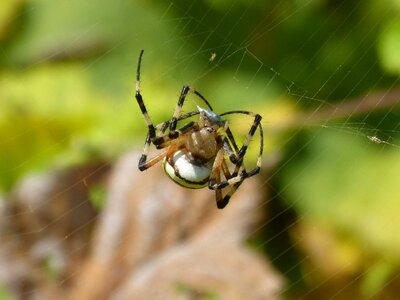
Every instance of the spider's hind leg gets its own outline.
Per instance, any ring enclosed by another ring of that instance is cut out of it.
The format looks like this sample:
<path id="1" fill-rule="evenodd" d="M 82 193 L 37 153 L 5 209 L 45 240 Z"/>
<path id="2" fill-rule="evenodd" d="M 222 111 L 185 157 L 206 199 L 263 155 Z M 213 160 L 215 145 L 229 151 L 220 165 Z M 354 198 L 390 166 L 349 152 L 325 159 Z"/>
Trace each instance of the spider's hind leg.
<path id="1" fill-rule="evenodd" d="M 209 180 L 209 187 L 211 190 L 213 186 L 219 184 L 221 180 L 221 172 L 222 166 L 224 162 L 224 152 L 222 147 L 217 153 L 214 162 Z M 219 209 L 223 208 L 228 204 L 229 200 L 225 202 L 225 196 L 223 199 L 222 194 L 222 189 L 214 189 L 215 190 L 216 196 L 216 204 Z"/>
<path id="2" fill-rule="evenodd" d="M 261 138 L 261 142 L 260 140 L 261 146 L 261 152 L 262 150 L 263 145 L 262 136 L 262 128 L 260 123 L 262 118 L 259 114 L 255 114 L 254 117 L 254 121 L 247 135 L 243 144 L 239 150 L 236 155 L 232 154 L 231 153 L 229 157 L 232 162 L 236 164 L 240 161 L 242 160 L 246 153 L 249 144 L 256 131 L 257 127 L 259 127 Z"/>
<path id="3" fill-rule="evenodd" d="M 226 184 L 230 178 L 237 178 L 237 173 L 241 166 L 236 166 L 235 172 L 231 173 L 223 156 L 224 154 L 222 149 L 220 151 L 216 158 L 210 178 L 209 185 L 209 189 L 215 190 L 216 196 L 216 204 L 219 209 L 223 209 L 229 202 L 232 196 L 240 186 L 244 179 L 243 180 L 233 184 Z M 229 187 L 230 189 L 227 194 L 223 197 L 222 191 L 225 187 Z M 225 181 L 221 181 L 221 169 L 225 177 Z"/>
<path id="4" fill-rule="evenodd" d="M 255 119 L 254 123 L 250 129 L 245 141 L 238 153 L 235 161 L 235 170 L 231 173 L 223 156 L 214 171 L 214 167 L 212 174 L 217 171 L 220 172 L 221 168 L 224 173 L 225 179 L 224 181 L 216 180 L 210 177 L 209 188 L 217 191 L 229 186 L 231 190 L 221 199 L 217 197 L 217 204 L 218 208 L 224 208 L 228 203 L 230 199 L 243 182 L 244 180 L 257 174 L 260 172 L 263 150 L 263 130 L 260 121 L 261 117 Z M 260 147 L 256 165 L 251 171 L 247 172 L 243 164 L 243 159 L 249 143 L 257 128 L 258 126 L 260 137 Z M 232 150 L 228 142 L 224 139 L 224 147 L 219 151 L 224 151 L 229 156 L 230 160 L 232 155 L 237 155 Z M 232 142 L 235 146 L 235 142 L 232 135 Z M 235 150 L 238 148 L 234 146 Z"/>

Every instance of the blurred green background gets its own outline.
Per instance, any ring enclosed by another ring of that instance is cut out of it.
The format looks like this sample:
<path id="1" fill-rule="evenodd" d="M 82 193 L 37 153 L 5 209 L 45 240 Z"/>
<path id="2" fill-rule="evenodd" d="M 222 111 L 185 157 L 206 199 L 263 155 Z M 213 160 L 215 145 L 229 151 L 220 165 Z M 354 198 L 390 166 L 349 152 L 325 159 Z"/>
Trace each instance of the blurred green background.
<path id="1" fill-rule="evenodd" d="M 316 292 L 335 297 L 335 289 L 353 287 L 364 297 L 379 297 L 400 290 L 399 264 L 400 256 L 400 192 L 397 185 L 400 179 L 399 94 L 388 105 L 384 97 L 400 90 L 400 2 L 396 0 L 335 1 L 331 0 L 235 1 L 218 0 L 162 1 L 99 0 L 95 1 L 2 0 L 0 7 L 0 190 L 6 195 L 26 173 L 85 163 L 101 158 L 111 160 L 131 148 L 141 149 L 145 136 L 145 124 L 134 99 L 135 70 L 140 49 L 145 49 L 142 70 L 142 91 L 151 116 L 156 123 L 171 117 L 183 83 L 191 85 L 208 98 L 217 112 L 235 109 L 256 111 L 262 114 L 266 135 L 266 166 L 270 160 L 273 167 L 264 172 L 265 182 L 275 192 L 265 205 L 272 219 L 265 221 L 265 229 L 258 232 L 256 247 L 263 250 L 287 279 L 288 295 L 309 295 Z M 238 131 L 251 125 L 251 120 L 234 120 L 232 124 Z M 334 118 L 320 114 L 322 107 L 333 113 L 343 108 L 344 114 Z M 376 94 L 373 104 L 365 108 L 363 96 Z M 348 108 L 345 103 L 358 96 L 355 106 Z M 194 108 L 195 102 L 189 99 L 186 111 Z"/>

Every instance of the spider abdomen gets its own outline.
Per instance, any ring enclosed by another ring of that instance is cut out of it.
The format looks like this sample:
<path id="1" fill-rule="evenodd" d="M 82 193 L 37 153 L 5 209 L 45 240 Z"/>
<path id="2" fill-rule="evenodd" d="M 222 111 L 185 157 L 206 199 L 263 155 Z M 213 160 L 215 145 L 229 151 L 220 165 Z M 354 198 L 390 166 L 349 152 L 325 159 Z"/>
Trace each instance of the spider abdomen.
<path id="1" fill-rule="evenodd" d="M 167 175 L 174 181 L 181 186 L 194 189 L 198 189 L 207 186 L 211 172 L 212 168 L 213 160 L 203 164 L 198 164 L 191 160 L 188 155 L 181 151 L 178 151 L 173 154 L 172 158 L 168 159 L 166 156 L 163 161 L 163 168 Z"/>

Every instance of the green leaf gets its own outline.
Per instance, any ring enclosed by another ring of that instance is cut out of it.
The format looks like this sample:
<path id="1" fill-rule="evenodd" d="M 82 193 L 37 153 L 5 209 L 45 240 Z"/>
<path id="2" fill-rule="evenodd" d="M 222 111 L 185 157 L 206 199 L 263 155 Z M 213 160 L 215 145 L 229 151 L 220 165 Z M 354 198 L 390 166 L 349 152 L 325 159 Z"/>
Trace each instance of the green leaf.
<path id="1" fill-rule="evenodd" d="M 400 57 L 399 53 L 400 49 L 400 17 L 390 22 L 385 26 L 381 32 L 379 39 L 379 55 L 382 66 L 385 70 L 393 74 L 400 74 Z"/>
<path id="2" fill-rule="evenodd" d="M 1 4 L 0 15 L 0 41 L 6 39 L 13 31 L 13 26 L 17 18 L 17 15 L 22 5 L 22 0 L 2 0 Z"/>
<path id="3" fill-rule="evenodd" d="M 0 299 L 3 300 L 11 300 L 15 299 L 9 291 L 1 285 L 0 286 Z"/>
<path id="4" fill-rule="evenodd" d="M 94 208 L 98 210 L 101 210 L 104 205 L 106 197 L 106 189 L 104 186 L 100 185 L 94 185 L 96 186 L 91 186 L 89 190 L 89 199 Z"/>
<path id="5" fill-rule="evenodd" d="M 400 191 L 397 186 L 400 176 L 400 152 L 395 148 L 384 148 L 382 144 L 374 144 L 366 136 L 363 140 L 354 135 L 335 134 L 324 131 L 313 136 L 308 151 L 307 157 L 288 168 L 284 175 L 284 184 L 287 188 L 286 197 L 290 205 L 294 206 L 305 219 L 312 220 L 348 234 L 368 253 L 387 258 L 392 261 L 400 260 L 400 237 L 398 233 L 400 226 Z"/>
<path id="6" fill-rule="evenodd" d="M 381 291 L 387 281 L 393 273 L 394 269 L 393 265 L 389 262 L 385 261 L 379 261 L 368 268 L 364 277 L 362 281 L 362 286 L 361 288 L 362 292 L 367 299 L 372 297 Z"/>

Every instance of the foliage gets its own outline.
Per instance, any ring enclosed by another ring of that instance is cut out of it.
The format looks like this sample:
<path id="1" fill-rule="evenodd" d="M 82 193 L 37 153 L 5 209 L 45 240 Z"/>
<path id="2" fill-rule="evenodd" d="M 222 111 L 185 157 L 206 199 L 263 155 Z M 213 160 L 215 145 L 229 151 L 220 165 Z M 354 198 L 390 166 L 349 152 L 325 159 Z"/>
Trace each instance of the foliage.
<path id="1" fill-rule="evenodd" d="M 183 0 L 161 1 L 102 0 L 98 1 L 6 0 L 0 6 L 0 189 L 8 192 L 26 173 L 106 158 L 108 162 L 131 147 L 141 147 L 145 137 L 145 125 L 134 98 L 136 64 L 140 49 L 145 49 L 141 88 L 151 116 L 156 123 L 171 117 L 183 84 L 189 84 L 207 97 L 218 112 L 237 109 L 261 112 L 266 135 L 266 165 L 277 167 L 266 174 L 286 210 L 293 209 L 299 218 L 295 227 L 307 238 L 293 241 L 296 247 L 308 249 L 305 255 L 313 257 L 313 226 L 318 227 L 316 239 L 333 247 L 324 257 L 334 257 L 338 267 L 363 275 L 361 290 L 366 295 L 378 294 L 398 268 L 400 241 L 398 236 L 399 192 L 396 184 L 399 180 L 398 111 L 396 107 L 378 111 L 363 111 L 363 101 L 353 110 L 348 110 L 345 118 L 331 120 L 345 125 L 341 127 L 324 120 L 313 123 L 312 118 L 320 114 L 320 107 L 336 110 L 345 109 L 349 98 L 366 95 L 378 90 L 385 93 L 397 87 L 400 73 L 400 8 L 398 0 L 338 1 L 327 0 L 235 1 L 217 0 L 189 1 Z M 233 117 L 230 121 L 239 139 L 248 129 L 252 120 Z M 100 210 L 103 206 L 103 190 L 92 189 L 92 200 Z M 196 97 L 190 96 L 185 111 L 195 109 Z M 255 158 L 257 149 L 249 147 L 250 162 Z M 376 99 L 376 110 L 383 106 L 383 99 Z"/>

